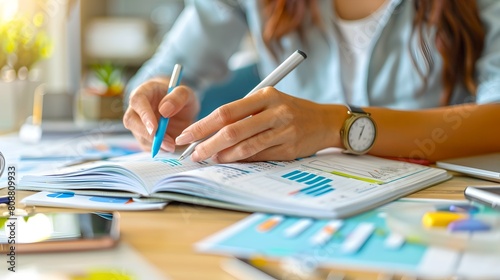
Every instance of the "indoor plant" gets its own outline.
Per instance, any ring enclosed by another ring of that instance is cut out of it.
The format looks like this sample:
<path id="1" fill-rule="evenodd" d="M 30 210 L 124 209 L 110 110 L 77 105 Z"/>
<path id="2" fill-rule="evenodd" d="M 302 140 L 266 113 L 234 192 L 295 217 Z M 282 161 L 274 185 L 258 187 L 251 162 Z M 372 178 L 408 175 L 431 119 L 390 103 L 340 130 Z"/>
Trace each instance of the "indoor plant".
<path id="1" fill-rule="evenodd" d="M 52 51 L 52 44 L 43 27 L 44 19 L 42 15 L 37 15 L 33 17 L 17 16 L 10 20 L 6 21 L 0 20 L 0 131 L 8 131 L 18 129 L 27 117 L 31 114 L 33 103 L 33 95 L 36 87 L 40 85 L 35 71 L 37 62 L 49 57 Z"/>
<path id="2" fill-rule="evenodd" d="M 122 68 L 107 62 L 106 63 L 94 65 L 89 73 L 86 84 L 80 95 L 81 108 L 81 112 L 84 118 L 88 120 L 121 119 L 123 115 L 123 98 L 124 84 Z"/>

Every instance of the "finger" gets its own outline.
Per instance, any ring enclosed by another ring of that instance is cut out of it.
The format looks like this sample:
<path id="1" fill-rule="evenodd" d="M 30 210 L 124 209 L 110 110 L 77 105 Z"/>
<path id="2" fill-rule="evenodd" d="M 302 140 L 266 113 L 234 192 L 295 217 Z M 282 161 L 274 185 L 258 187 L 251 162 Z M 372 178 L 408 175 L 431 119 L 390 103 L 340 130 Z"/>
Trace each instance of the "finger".
<path id="1" fill-rule="evenodd" d="M 246 150 L 240 150 L 241 155 L 235 157 L 239 159 L 248 157 L 255 153 L 268 147 L 268 143 L 272 141 L 273 133 L 271 129 L 277 123 L 273 119 L 277 118 L 275 115 L 269 112 L 263 112 L 248 118 L 246 118 L 235 123 L 224 127 L 213 136 L 197 146 L 192 156 L 193 161 L 199 161 L 204 160 L 219 152 L 232 146 L 244 140 L 260 134 L 264 131 L 269 130 L 271 131 L 261 135 L 258 142 L 251 142 L 256 146 L 245 146 Z"/>
<path id="2" fill-rule="evenodd" d="M 176 143 L 179 145 L 184 145 L 203 138 L 219 130 L 223 127 L 262 111 L 272 100 L 272 95 L 269 89 L 267 88 L 247 97 L 221 106 L 204 118 L 191 125 L 182 132 L 181 136 L 176 139 Z"/>
<path id="3" fill-rule="evenodd" d="M 161 144 L 161 149 L 167 152 L 172 153 L 175 151 L 175 144 L 173 140 L 172 139 L 168 140 L 165 138 Z"/>
<path id="4" fill-rule="evenodd" d="M 151 149 L 151 142 L 150 140 L 145 138 L 140 135 L 133 133 L 133 134 L 140 146 L 142 150 L 146 151 L 150 151 Z"/>
<path id="5" fill-rule="evenodd" d="M 267 161 L 271 159 L 278 161 L 285 161 L 296 160 L 297 158 L 309 156 L 311 155 L 294 156 L 289 152 L 291 147 L 285 143 L 270 147 L 254 155 L 244 159 L 238 161 L 242 162 L 246 162 Z"/>
<path id="6" fill-rule="evenodd" d="M 304 143 L 304 134 L 297 131 L 297 127 L 287 125 L 278 129 L 274 129 L 274 134 L 263 137 L 264 138 L 272 137 L 273 141 L 269 142 L 269 147 L 244 159 L 237 159 L 238 156 L 231 155 L 232 150 L 245 149 L 244 145 L 248 145 L 253 146 L 252 141 L 259 141 L 258 137 L 254 137 L 238 144 L 230 149 L 221 152 L 217 155 L 219 162 L 228 162 L 237 160 L 240 161 L 253 161 L 276 160 L 294 160 L 303 157 L 308 157 L 315 154 L 319 150 L 326 147 L 318 147 L 311 143 L 310 144 Z M 269 133 L 267 131 L 261 134 Z M 244 143 L 248 141 L 250 143 Z M 245 156 L 239 156 L 242 158 Z"/>
<path id="7" fill-rule="evenodd" d="M 270 129 L 262 132 L 252 137 L 240 142 L 235 145 L 216 154 L 211 158 L 216 162 L 220 163 L 242 161 L 242 160 L 251 161 L 255 157 L 264 158 L 268 160 L 271 159 L 280 159 L 287 158 L 285 159 L 295 158 L 292 156 L 295 151 L 291 150 L 284 151 L 284 148 L 288 146 L 287 141 L 287 133 Z"/>
<path id="8" fill-rule="evenodd" d="M 241 142 L 234 146 L 215 155 L 215 161 L 221 163 L 225 162 L 244 161 L 254 161 L 277 160 L 294 160 L 301 157 L 305 157 L 313 155 L 315 153 L 315 149 L 310 149 L 307 147 L 300 147 L 296 141 L 294 141 L 295 128 L 291 127 L 282 127 L 271 132 L 270 130 L 263 132 L 256 136 Z M 240 151 L 252 150 L 250 148 L 258 145 L 252 142 L 261 142 L 263 138 L 267 143 L 267 148 L 254 153 L 253 151 L 245 153 Z M 247 154 L 253 154 L 247 157 L 246 156 Z M 267 142 L 267 139 L 271 140 Z"/>
<path id="9" fill-rule="evenodd" d="M 163 140 L 161 145 L 161 149 L 166 151 L 169 152 L 174 152 L 175 150 L 175 144 L 174 139 L 167 135 L 166 134 Z"/>
<path id="10" fill-rule="evenodd" d="M 135 112 L 131 110 L 127 110 L 127 111 L 123 119 L 124 121 L 124 125 L 127 129 L 131 130 L 135 137 L 139 142 L 143 150 L 151 150 L 153 136 L 149 135 L 140 118 Z M 173 138 L 166 134 L 165 133 L 162 143 L 161 148 L 168 152 L 175 152 L 175 143 Z"/>
<path id="11" fill-rule="evenodd" d="M 152 146 L 152 142 L 149 138 L 145 138 L 140 135 L 136 134 L 134 134 L 134 136 L 138 142 L 142 150 L 147 151 L 151 151 Z M 166 151 L 169 152 L 174 152 L 175 150 L 175 145 L 172 138 L 168 137 L 163 140 L 161 147 L 161 149 Z"/>
<path id="12" fill-rule="evenodd" d="M 149 135 L 152 135 L 155 130 L 156 132 L 157 126 L 157 119 L 156 115 L 151 106 L 149 99 L 143 94 L 136 93 L 131 95 L 129 103 L 129 107 L 136 113 L 145 127 Z"/>
<path id="13" fill-rule="evenodd" d="M 144 125 L 141 119 L 137 113 L 130 108 L 128 108 L 124 115 L 123 119 L 123 123 L 125 127 L 125 128 L 129 129 L 133 134 L 141 137 L 142 138 L 152 139 L 152 136 Z"/>
<path id="14" fill-rule="evenodd" d="M 180 111 L 195 98 L 193 91 L 189 87 L 183 86 L 178 86 L 162 99 L 158 107 L 159 111 L 162 116 L 167 118 L 171 117 L 176 114 Z"/>

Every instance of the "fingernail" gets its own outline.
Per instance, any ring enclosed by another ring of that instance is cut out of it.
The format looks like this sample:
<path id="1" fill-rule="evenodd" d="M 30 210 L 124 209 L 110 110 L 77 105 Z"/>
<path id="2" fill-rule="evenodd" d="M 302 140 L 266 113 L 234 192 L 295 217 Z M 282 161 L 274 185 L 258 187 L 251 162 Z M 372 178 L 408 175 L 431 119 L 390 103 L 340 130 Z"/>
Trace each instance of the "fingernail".
<path id="1" fill-rule="evenodd" d="M 170 101 L 166 101 L 164 104 L 163 103 L 159 109 L 160 113 L 162 113 L 163 116 L 164 114 L 162 112 L 169 114 L 173 111 L 174 111 L 175 107 Z"/>
<path id="2" fill-rule="evenodd" d="M 154 127 L 152 123 L 148 121 L 146 123 L 146 128 L 149 135 L 152 135 Z"/>
<path id="3" fill-rule="evenodd" d="M 185 132 L 176 138 L 176 144 L 179 145 L 184 145 L 190 143 L 194 140 L 193 134 L 189 132 Z"/>

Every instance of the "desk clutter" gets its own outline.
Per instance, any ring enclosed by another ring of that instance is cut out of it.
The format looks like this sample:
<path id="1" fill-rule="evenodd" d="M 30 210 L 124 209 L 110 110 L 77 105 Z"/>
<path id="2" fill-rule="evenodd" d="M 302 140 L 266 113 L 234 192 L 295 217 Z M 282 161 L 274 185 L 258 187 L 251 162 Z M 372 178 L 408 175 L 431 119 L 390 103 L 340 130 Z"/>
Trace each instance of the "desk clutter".
<path id="1" fill-rule="evenodd" d="M 449 174 L 443 169 L 368 156 L 354 157 L 340 153 L 336 150 L 328 150 L 315 156 L 288 162 L 267 162 L 217 165 L 212 162 L 179 161 L 176 155 L 161 153 L 154 160 L 149 153 L 141 153 L 135 140 L 129 136 L 102 136 L 84 135 L 16 150 L 15 143 L 0 142 L 8 163 L 16 162 L 20 176 L 19 189 L 31 190 L 35 185 L 38 192 L 25 197 L 20 202 L 28 206 L 40 206 L 109 211 L 135 211 L 164 209 L 170 200 L 251 212 L 256 212 L 239 222 L 196 243 L 196 251 L 203 254 L 228 256 L 250 260 L 266 260 L 280 262 L 282 270 L 301 275 L 308 275 L 320 269 L 343 268 L 433 278 L 453 277 L 474 278 L 494 278 L 500 275 L 500 247 L 490 244 L 500 244 L 500 213 L 482 205 L 465 201 L 421 200 L 402 199 L 386 204 L 408 194 L 449 179 Z M 87 279 L 163 279 L 125 243 L 120 242 L 118 247 L 104 251 L 51 253 L 42 261 L 35 255 L 22 257 L 22 263 L 48 279 L 86 275 Z M 25 274 L 16 274 L 17 279 L 31 279 Z M 110 264 L 103 259 L 119 261 Z"/>
<path id="2" fill-rule="evenodd" d="M 203 240 L 196 244 L 197 250 L 204 253 L 228 255 L 248 259 L 270 259 L 280 261 L 284 269 L 292 269 L 300 275 L 310 273 L 320 267 L 346 267 L 432 278 L 457 277 L 467 279 L 491 279 L 500 276 L 500 247 L 500 213 L 482 205 L 473 205 L 474 213 L 460 214 L 481 217 L 489 227 L 489 231 L 479 233 L 470 228 L 459 231 L 446 229 L 443 224 L 438 227 L 429 228 L 426 224 L 427 215 L 439 209 L 443 213 L 457 214 L 448 208 L 458 205 L 461 210 L 472 205 L 466 202 L 435 200 L 402 199 L 377 209 L 345 219 L 336 219 L 320 220 L 256 213 L 229 227 Z M 397 214 L 397 218 L 410 216 L 418 219 L 408 219 L 401 221 L 405 225 L 389 223 L 387 218 Z M 447 242 L 432 240 L 437 235 L 454 241 Z M 487 242 L 490 246 L 478 246 Z"/>
<path id="3" fill-rule="evenodd" d="M 371 209 L 377 206 L 450 178 L 446 171 L 426 166 L 365 155 L 361 156 L 348 155 L 337 149 L 329 149 L 312 156 L 289 161 L 273 161 L 219 164 L 210 161 L 194 162 L 188 160 L 180 161 L 176 155 L 161 153 L 153 159 L 149 153 L 139 153 L 104 161 L 98 161 L 69 167 L 53 171 L 24 175 L 19 182 L 19 189 L 34 191 L 54 191 L 84 195 L 94 195 L 99 190 L 101 196 L 116 196 L 120 194 L 139 199 L 149 198 L 170 200 L 215 207 L 253 212 L 279 213 L 288 215 L 321 218 L 334 218 L 343 217 Z"/>
<path id="4" fill-rule="evenodd" d="M 21 176 L 38 172 L 47 171 L 54 172 L 64 167 L 89 161 L 104 160 L 120 156 L 128 155 L 140 152 L 140 148 L 136 141 L 129 134 L 115 135 L 109 135 L 100 131 L 79 134 L 62 134 L 46 135 L 40 143 L 31 145 L 27 145 L 20 142 L 17 134 L 4 135 L 0 139 L 0 151 L 5 157 L 6 163 L 15 165 L 17 171 Z M 0 188 L 5 186 L 8 179 L 4 176 L 0 178 Z"/>
<path id="5" fill-rule="evenodd" d="M 58 207 L 65 208 L 86 209 L 106 211 L 132 211 L 155 210 L 163 209 L 167 204 L 167 202 L 139 202 L 130 197 L 121 197 L 99 196 L 97 191 L 95 195 L 79 195 L 72 192 L 52 192 L 42 191 L 26 197 L 21 200 L 21 203 L 27 206 L 37 206 Z"/>
<path id="6" fill-rule="evenodd" d="M 46 171 L 54 172 L 65 167 L 89 161 L 104 160 L 137 153 L 141 151 L 136 141 L 128 135 L 108 135 L 101 133 L 79 135 L 69 134 L 64 137 L 50 137 L 38 145 L 20 145 L 16 135 L 4 136 L 0 139 L 0 146 L 9 164 L 15 164 L 17 173 L 21 176 L 34 173 Z M 40 192 L 25 198 L 20 202 L 28 206 L 41 206 L 99 210 L 115 210 L 126 211 L 164 209 L 166 202 L 154 203 L 145 203 L 133 200 L 132 198 L 117 194 L 117 197 L 100 196 L 98 192 L 88 196 L 83 196 L 68 192 Z M 7 185 L 7 176 L 0 177 L 0 188 Z"/>
<path id="7" fill-rule="evenodd" d="M 168 279 L 159 272 L 159 271 L 134 249 L 129 245 L 121 242 L 117 247 L 108 250 L 104 250 L 81 252 L 45 253 L 42 258 L 39 254 L 31 254 L 19 256 L 20 264 L 15 273 L 6 269 L 7 262 L 2 261 L 0 265 L 0 279 L 9 280 L 25 280 L 29 279 L 52 280 L 74 280 L 78 279 L 85 280 L 102 280 L 106 279 L 129 280 L 163 280 Z"/>
<path id="8" fill-rule="evenodd" d="M 0 279 L 11 280 L 40 279 L 81 280 L 93 280 L 114 279 L 129 280 L 138 279 L 157 280 L 166 279 L 153 266 L 125 242 L 121 241 L 121 215 L 117 212 L 37 212 L 31 209 L 30 214 L 26 211 L 16 211 L 15 216 L 7 213 L 0 216 L 0 252 L 5 258 L 0 265 Z"/>

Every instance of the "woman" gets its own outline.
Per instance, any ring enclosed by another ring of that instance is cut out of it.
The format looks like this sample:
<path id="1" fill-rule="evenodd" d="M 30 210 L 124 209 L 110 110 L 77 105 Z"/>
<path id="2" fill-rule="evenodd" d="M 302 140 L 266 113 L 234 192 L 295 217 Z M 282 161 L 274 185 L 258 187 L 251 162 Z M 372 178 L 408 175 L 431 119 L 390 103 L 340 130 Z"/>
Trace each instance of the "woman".
<path id="1" fill-rule="evenodd" d="M 187 6 L 153 58 L 145 64 L 131 84 L 133 90 L 124 119 L 125 126 L 130 129 L 145 149 L 149 149 L 160 114 L 171 119 L 162 147 L 165 151 L 174 151 L 176 145 L 185 145 L 215 133 L 211 138 L 198 145 L 191 159 L 197 162 L 211 157 L 216 162 L 271 160 L 287 160 L 310 155 L 326 147 L 347 148 L 340 132 L 349 117 L 345 104 L 355 105 L 370 114 L 377 127 L 377 133 L 372 147 L 363 151 L 377 156 L 400 157 L 434 161 L 447 158 L 500 151 L 500 136 L 498 132 L 500 113 L 500 2 L 495 0 L 459 1 L 435 0 L 314 0 L 200 1 Z M 248 97 L 220 107 L 204 119 L 191 125 L 199 109 L 199 102 L 195 93 L 212 81 L 222 79 L 227 73 L 226 61 L 238 49 L 240 40 L 248 27 L 260 56 L 259 67 L 263 78 L 296 49 L 304 50 L 309 58 L 276 86 L 263 89 Z M 184 84 L 165 96 L 169 73 L 176 62 L 184 65 Z"/>

